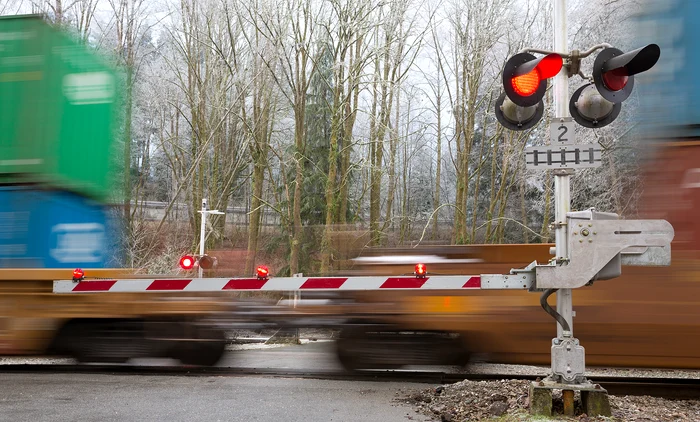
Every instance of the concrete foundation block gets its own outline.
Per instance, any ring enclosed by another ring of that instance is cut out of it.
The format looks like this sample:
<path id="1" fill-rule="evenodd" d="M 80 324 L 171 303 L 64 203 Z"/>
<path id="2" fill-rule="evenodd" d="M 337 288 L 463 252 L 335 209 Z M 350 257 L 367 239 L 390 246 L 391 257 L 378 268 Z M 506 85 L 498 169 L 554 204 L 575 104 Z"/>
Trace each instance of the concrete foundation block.
<path id="1" fill-rule="evenodd" d="M 581 398 L 584 412 L 589 416 L 593 417 L 598 416 L 611 416 L 611 410 L 608 393 L 604 390 L 599 392 L 595 391 L 581 391 Z"/>
<path id="2" fill-rule="evenodd" d="M 529 394 L 530 414 L 533 415 L 545 416 L 549 417 L 552 413 L 552 389 L 544 388 L 539 387 L 537 381 L 530 384 Z"/>

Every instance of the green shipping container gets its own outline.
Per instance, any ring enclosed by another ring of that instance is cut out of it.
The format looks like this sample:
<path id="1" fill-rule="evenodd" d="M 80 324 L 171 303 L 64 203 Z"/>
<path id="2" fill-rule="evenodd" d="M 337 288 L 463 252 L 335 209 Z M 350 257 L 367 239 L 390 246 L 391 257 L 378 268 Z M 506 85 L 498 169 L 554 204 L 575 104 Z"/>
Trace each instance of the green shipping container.
<path id="1" fill-rule="evenodd" d="M 81 44 L 71 36 L 53 27 L 37 15 L 0 17 L 0 185 L 30 183 L 72 191 L 104 202 L 112 192 L 110 164 L 114 162 L 114 141 L 117 106 L 117 80 L 115 71 L 86 46 Z"/>

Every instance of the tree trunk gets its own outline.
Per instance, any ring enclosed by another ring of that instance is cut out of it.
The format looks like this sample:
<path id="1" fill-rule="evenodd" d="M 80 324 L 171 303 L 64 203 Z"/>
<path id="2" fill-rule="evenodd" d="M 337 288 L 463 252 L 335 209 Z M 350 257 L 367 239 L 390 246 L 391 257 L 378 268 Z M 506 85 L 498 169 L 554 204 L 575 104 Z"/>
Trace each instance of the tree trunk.
<path id="1" fill-rule="evenodd" d="M 248 234 L 248 241 L 245 271 L 245 275 L 252 275 L 255 267 L 256 255 L 257 251 L 262 212 L 262 197 L 266 165 L 264 161 L 265 157 L 258 153 L 254 158 L 253 181 L 253 188 L 251 202 L 251 207 L 250 220 Z"/>
<path id="2" fill-rule="evenodd" d="M 395 199 L 397 179 L 396 172 L 396 160 L 399 132 L 399 110 L 400 86 L 397 88 L 395 118 L 390 135 L 390 152 L 388 178 L 389 184 L 387 194 L 387 198 L 385 218 L 385 227 L 391 224 L 394 199 Z M 402 221 L 401 226 L 403 227 L 404 210 L 402 205 Z M 403 231 L 402 233 L 401 239 L 403 242 Z"/>
<path id="3" fill-rule="evenodd" d="M 437 123 L 436 121 L 437 129 L 436 140 L 437 144 L 436 153 L 437 157 L 435 179 L 435 188 L 433 202 L 433 223 L 432 238 L 433 240 L 437 239 L 438 233 L 438 209 L 440 205 L 441 173 L 442 154 L 441 147 L 441 134 L 442 130 L 441 119 L 441 104 L 442 98 L 440 90 L 440 77 L 437 77 L 436 109 Z M 439 53 L 438 55 L 438 66 L 441 67 L 441 63 L 439 59 Z"/>
<path id="4" fill-rule="evenodd" d="M 293 235 L 291 240 L 290 271 L 292 275 L 299 272 L 299 261 L 301 245 L 303 238 L 303 230 L 301 216 L 301 196 L 304 176 L 303 172 L 305 159 L 304 142 L 304 132 L 305 102 L 299 97 L 296 98 L 294 107 L 295 121 L 295 170 L 296 168 L 293 207 Z M 302 94 L 305 95 L 305 88 Z"/>
<path id="5" fill-rule="evenodd" d="M 334 222 L 334 218 L 337 214 L 338 202 L 339 198 L 336 195 L 337 164 L 340 153 L 338 140 L 343 132 L 341 119 L 344 107 L 341 103 L 342 83 L 337 83 L 334 89 L 333 102 L 333 111 L 328 161 L 329 165 L 329 169 L 325 192 L 326 202 L 326 210 L 324 231 L 321 246 L 321 274 L 327 274 L 330 268 L 332 256 L 332 234 Z M 336 70 L 336 81 L 342 80 L 342 69 Z M 344 57 L 341 55 L 341 63 Z"/>
<path id="6" fill-rule="evenodd" d="M 491 159 L 490 192 L 489 206 L 486 217 L 487 218 L 485 240 L 487 242 L 491 235 L 493 216 L 496 204 L 496 172 L 497 166 L 499 145 L 502 140 L 500 137 L 495 137 L 493 141 Z M 512 135 L 509 131 L 507 135 Z"/>

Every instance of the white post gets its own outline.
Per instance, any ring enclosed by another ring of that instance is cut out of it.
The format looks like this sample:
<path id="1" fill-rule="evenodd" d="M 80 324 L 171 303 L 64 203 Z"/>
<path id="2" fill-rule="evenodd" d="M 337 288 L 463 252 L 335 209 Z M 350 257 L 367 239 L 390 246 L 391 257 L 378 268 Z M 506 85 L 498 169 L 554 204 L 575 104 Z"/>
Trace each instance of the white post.
<path id="1" fill-rule="evenodd" d="M 200 245 L 199 252 L 200 258 L 204 255 L 205 241 L 205 233 L 207 210 L 207 199 L 202 199 L 201 221 L 200 232 Z M 198 277 L 201 278 L 203 277 L 203 269 L 199 265 L 198 272 Z"/>
<path id="2" fill-rule="evenodd" d="M 568 259 L 568 249 L 566 241 L 567 227 L 562 223 L 566 223 L 566 215 L 570 210 L 570 176 L 573 172 L 572 168 L 554 171 L 555 193 L 555 240 L 556 258 Z M 567 0 L 554 0 L 554 50 L 562 55 L 569 52 L 568 47 Z M 568 79 L 567 70 L 563 67 L 559 74 L 554 78 L 554 96 L 555 118 L 569 117 Z M 563 316 L 569 324 L 573 337 L 572 300 L 572 289 L 559 289 L 556 296 L 557 302 L 557 312 Z M 557 338 L 563 338 L 563 328 L 557 323 Z"/>
<path id="3" fill-rule="evenodd" d="M 567 6 L 567 0 L 554 0 L 554 51 L 563 54 L 568 54 L 568 44 L 567 42 L 568 30 L 566 10 Z M 566 68 L 563 67 L 559 73 L 554 79 L 554 85 L 553 89 L 554 95 L 555 117 L 570 117 L 568 107 L 568 77 Z"/>

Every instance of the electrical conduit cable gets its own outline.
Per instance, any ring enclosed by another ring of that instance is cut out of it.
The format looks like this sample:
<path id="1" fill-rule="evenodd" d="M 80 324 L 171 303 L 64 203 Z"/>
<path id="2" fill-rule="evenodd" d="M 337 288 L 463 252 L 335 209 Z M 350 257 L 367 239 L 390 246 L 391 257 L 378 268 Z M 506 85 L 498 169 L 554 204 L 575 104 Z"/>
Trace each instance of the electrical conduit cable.
<path id="1" fill-rule="evenodd" d="M 547 301 L 549 297 L 554 293 L 558 291 L 558 289 L 546 289 L 540 299 L 540 303 L 543 309 L 555 319 L 562 327 L 563 331 L 570 332 L 570 327 L 568 323 L 565 318 L 550 306 Z"/>

